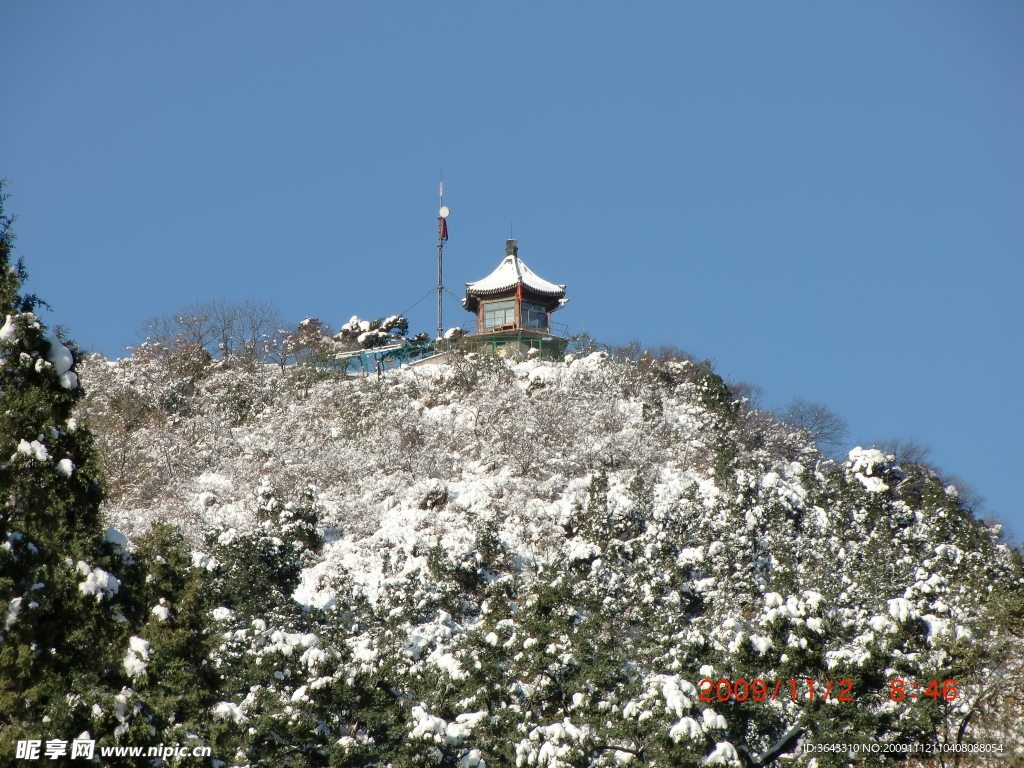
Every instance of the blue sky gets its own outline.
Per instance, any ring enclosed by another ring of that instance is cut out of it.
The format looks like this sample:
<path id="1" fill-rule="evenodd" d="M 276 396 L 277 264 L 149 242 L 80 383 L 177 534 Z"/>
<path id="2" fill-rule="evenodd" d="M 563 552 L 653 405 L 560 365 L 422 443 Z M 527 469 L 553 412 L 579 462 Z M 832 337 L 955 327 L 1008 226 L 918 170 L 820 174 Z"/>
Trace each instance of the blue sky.
<path id="1" fill-rule="evenodd" d="M 609 343 L 673 344 L 713 360 L 724 377 L 759 384 L 769 407 L 799 397 L 825 403 L 849 422 L 851 446 L 900 437 L 930 446 L 936 464 L 972 483 L 1020 542 L 1024 521 L 1018 475 L 1024 465 L 1021 344 L 1024 229 L 1024 5 L 1018 2 L 836 2 L 458 3 L 35 3 L 9 1 L 0 6 L 0 70 L 3 74 L 0 164 L 32 290 L 53 304 L 46 322 L 66 324 L 81 345 L 117 357 L 146 318 L 211 298 L 271 300 L 291 323 L 311 315 L 332 323 L 402 312 L 435 285 L 436 185 L 443 166 L 451 236 L 445 255 L 447 284 L 455 296 L 498 264 L 511 223 L 524 261 L 545 279 L 567 284 L 571 304 L 555 318 Z M 436 326 L 430 297 L 409 312 L 413 332 Z M 467 321 L 455 297 L 447 297 L 447 320 Z"/>

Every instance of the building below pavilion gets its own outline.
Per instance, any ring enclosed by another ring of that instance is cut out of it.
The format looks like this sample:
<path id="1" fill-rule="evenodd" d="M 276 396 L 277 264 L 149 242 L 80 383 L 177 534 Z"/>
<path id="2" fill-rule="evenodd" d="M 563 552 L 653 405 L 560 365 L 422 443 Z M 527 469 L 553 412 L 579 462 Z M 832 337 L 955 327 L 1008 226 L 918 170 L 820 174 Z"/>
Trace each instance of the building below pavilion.
<path id="1" fill-rule="evenodd" d="M 517 240 L 509 239 L 506 243 L 506 256 L 491 274 L 480 280 L 466 284 L 466 296 L 462 302 L 464 308 L 476 316 L 475 332 L 464 339 L 466 343 L 476 343 L 506 356 L 519 358 L 528 356 L 559 357 L 563 355 L 568 341 L 564 333 L 552 330 L 551 315 L 569 301 L 565 298 L 566 286 L 549 282 L 538 276 L 518 258 Z"/>

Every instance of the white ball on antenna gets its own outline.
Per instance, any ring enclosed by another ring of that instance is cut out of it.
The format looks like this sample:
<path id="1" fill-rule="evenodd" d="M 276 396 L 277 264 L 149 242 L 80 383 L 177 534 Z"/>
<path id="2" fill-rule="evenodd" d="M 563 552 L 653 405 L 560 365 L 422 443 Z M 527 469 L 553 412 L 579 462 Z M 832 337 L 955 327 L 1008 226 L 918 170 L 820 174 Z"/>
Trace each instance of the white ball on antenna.
<path id="1" fill-rule="evenodd" d="M 450 211 L 448 207 L 442 206 L 440 209 L 439 214 L 441 218 L 446 218 L 450 215 Z"/>

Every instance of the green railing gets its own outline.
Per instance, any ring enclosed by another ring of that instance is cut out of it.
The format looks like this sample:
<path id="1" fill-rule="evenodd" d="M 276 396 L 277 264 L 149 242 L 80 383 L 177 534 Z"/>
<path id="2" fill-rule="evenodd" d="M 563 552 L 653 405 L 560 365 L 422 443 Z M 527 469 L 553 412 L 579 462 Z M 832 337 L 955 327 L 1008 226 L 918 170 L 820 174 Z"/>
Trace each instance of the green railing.
<path id="1" fill-rule="evenodd" d="M 483 336 L 475 336 L 463 341 L 464 345 L 475 347 L 477 352 L 482 347 L 490 347 L 490 351 L 494 354 L 499 354 L 503 348 L 510 344 L 522 344 L 531 350 L 536 349 L 541 357 L 545 357 L 546 352 L 548 357 L 563 355 L 569 339 L 552 336 L 548 338 L 513 337 L 509 335 L 504 337 L 490 338 Z"/>
<path id="2" fill-rule="evenodd" d="M 340 353 L 320 355 L 306 362 L 317 367 L 334 369 L 345 374 L 354 373 L 366 375 L 391 370 L 457 349 L 463 352 L 486 352 L 488 347 L 491 354 L 502 354 L 508 356 L 506 349 L 510 345 L 524 345 L 528 350 L 536 350 L 541 357 L 561 357 L 570 339 L 554 336 L 543 338 L 533 338 L 510 334 L 506 335 L 496 334 L 494 339 L 483 336 L 474 336 L 451 340 L 405 341 L 380 347 L 354 350 Z M 521 356 L 522 350 L 516 348 L 516 354 Z"/>
<path id="3" fill-rule="evenodd" d="M 439 353 L 443 351 L 437 342 L 431 341 L 406 341 L 374 348 L 359 349 L 346 352 L 320 356 L 310 361 L 314 366 L 332 368 L 345 372 L 360 372 L 365 374 L 397 368 L 404 364 L 408 364 Z"/>

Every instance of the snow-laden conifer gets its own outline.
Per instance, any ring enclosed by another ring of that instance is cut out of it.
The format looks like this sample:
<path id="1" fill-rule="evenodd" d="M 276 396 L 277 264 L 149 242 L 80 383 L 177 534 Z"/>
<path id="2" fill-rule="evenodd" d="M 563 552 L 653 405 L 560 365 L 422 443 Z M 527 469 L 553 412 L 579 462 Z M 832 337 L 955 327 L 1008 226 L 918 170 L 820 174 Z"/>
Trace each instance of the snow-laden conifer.
<path id="1" fill-rule="evenodd" d="M 80 350 L 62 335 L 48 330 L 37 314 L 41 301 L 20 291 L 27 274 L 21 262 L 11 263 L 11 220 L 0 211 L 0 315 L 6 317 L 0 337 L 0 714 L 0 754 L 11 756 L 19 739 L 70 740 L 85 734 L 102 746 L 158 743 L 195 736 L 216 696 L 217 678 L 208 668 L 210 621 L 204 591 L 188 567 L 183 539 L 161 525 L 150 528 L 130 553 L 127 538 L 105 522 L 100 511 L 103 494 L 100 460 L 88 425 L 73 414 L 83 391 L 77 375 Z"/>
<path id="2" fill-rule="evenodd" d="M 11 263 L 11 220 L 0 213 L 0 316 L 5 317 L 0 343 L 0 583 L 0 614 L 6 617 L 0 628 L 0 707 L 11 735 L 61 732 L 76 735 L 90 724 L 80 705 L 109 690 L 109 672 L 120 665 L 119 648 L 128 643 L 122 627 L 122 549 L 105 537 L 99 509 L 102 496 L 97 456 L 88 430 L 79 425 L 73 413 L 81 392 L 76 373 L 74 345 L 47 330 L 36 313 L 43 302 L 20 291 L 27 274 L 21 262 Z M 6 738 L 2 749 L 13 748 L 13 742 Z"/>

